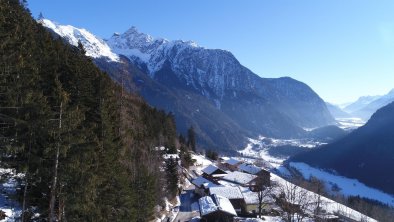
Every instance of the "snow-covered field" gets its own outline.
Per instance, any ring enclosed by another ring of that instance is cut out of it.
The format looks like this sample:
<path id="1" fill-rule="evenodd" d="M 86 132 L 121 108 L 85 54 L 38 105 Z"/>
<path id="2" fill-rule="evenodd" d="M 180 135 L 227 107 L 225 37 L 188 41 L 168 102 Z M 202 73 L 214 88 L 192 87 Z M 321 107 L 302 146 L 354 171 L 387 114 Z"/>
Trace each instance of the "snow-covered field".
<path id="1" fill-rule="evenodd" d="M 379 201 L 394 207 L 394 196 L 385 193 L 376 189 L 367 186 L 355 179 L 352 179 L 330 173 L 310 166 L 304 163 L 298 163 L 292 162 L 288 164 L 294 168 L 301 172 L 304 178 L 308 179 L 313 176 L 325 182 L 327 187 L 332 191 L 333 186 L 339 186 L 340 192 L 346 196 L 358 196 L 363 197 Z"/>
<path id="2" fill-rule="evenodd" d="M 362 118 L 358 118 L 352 117 L 354 118 L 337 118 L 336 120 L 338 123 L 338 127 L 339 127 L 345 130 L 352 130 L 362 126 L 367 122 L 361 119 Z"/>

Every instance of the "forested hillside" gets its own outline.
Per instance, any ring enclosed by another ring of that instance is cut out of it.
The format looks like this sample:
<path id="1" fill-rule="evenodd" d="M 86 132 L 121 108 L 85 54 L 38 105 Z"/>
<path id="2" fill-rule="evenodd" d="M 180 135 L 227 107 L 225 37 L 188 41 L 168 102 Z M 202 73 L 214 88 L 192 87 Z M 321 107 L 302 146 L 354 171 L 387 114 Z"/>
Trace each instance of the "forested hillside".
<path id="1" fill-rule="evenodd" d="M 290 161 L 299 162 L 303 162 L 320 168 L 333 169 L 341 175 L 351 178 L 355 178 L 369 186 L 377 188 L 390 194 L 394 194 L 394 178 L 390 171 L 394 166 L 394 102 L 377 111 L 365 125 L 359 128 L 348 135 L 332 143 L 299 155 L 292 158 Z"/>
<path id="2" fill-rule="evenodd" d="M 25 175 L 19 195 L 20 200 L 26 211 L 22 218 L 29 222 L 33 213 L 40 213 L 36 220 L 81 221 L 144 221 L 152 215 L 153 207 L 159 203 L 165 192 L 166 177 L 160 172 L 161 156 L 153 147 L 165 144 L 173 153 L 177 136 L 173 116 L 153 109 L 137 96 L 127 94 L 120 86 L 115 85 L 109 77 L 98 69 L 84 53 L 83 46 L 72 47 L 55 38 L 33 19 L 25 7 L 17 0 L 0 0 L 0 109 L 1 165 L 8 167 L 13 167 Z"/>

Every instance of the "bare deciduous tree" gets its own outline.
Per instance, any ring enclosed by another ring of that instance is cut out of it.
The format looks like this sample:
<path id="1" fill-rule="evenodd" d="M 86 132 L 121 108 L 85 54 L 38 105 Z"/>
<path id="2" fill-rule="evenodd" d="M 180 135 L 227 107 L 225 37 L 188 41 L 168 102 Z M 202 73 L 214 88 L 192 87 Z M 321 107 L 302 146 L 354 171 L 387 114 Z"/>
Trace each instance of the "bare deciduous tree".
<path id="1" fill-rule="evenodd" d="M 310 192 L 292 183 L 286 181 L 285 183 L 279 186 L 280 194 L 278 201 L 280 205 L 285 213 L 284 218 L 287 221 L 291 222 L 295 221 L 299 222 L 303 220 L 311 211 L 315 202 L 313 198 L 311 197 Z"/>
<path id="2" fill-rule="evenodd" d="M 257 178 L 256 183 L 253 189 L 256 193 L 257 191 L 258 201 L 258 217 L 261 218 L 262 213 L 263 205 L 268 203 L 270 199 L 274 196 L 274 193 L 273 192 L 275 187 L 277 186 L 276 183 L 271 183 L 270 187 L 266 185 L 264 179 L 260 177 Z"/>

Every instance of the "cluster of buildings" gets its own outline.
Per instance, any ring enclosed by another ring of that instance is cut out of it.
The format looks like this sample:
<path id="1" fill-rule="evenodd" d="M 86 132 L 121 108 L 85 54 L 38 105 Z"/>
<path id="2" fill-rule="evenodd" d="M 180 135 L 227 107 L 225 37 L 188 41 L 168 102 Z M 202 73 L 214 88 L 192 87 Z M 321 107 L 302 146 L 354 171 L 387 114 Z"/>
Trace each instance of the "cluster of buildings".
<path id="1" fill-rule="evenodd" d="M 199 176 L 191 181 L 195 188 L 195 193 L 200 196 L 199 203 L 201 217 L 201 221 L 231 221 L 236 216 L 256 216 L 258 211 L 259 202 L 258 191 L 270 186 L 270 172 L 260 167 L 232 158 L 227 159 L 223 159 L 216 165 L 210 165 L 203 169 Z M 270 199 L 265 199 L 262 203 L 267 203 L 274 200 Z M 265 210 L 269 210 L 269 204 L 264 205 Z"/>

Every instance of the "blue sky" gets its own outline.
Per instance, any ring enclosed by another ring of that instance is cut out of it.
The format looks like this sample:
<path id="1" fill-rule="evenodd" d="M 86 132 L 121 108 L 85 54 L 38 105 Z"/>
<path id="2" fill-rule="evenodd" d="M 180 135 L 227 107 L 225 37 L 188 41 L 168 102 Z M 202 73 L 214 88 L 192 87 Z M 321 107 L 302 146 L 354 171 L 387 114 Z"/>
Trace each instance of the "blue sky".
<path id="1" fill-rule="evenodd" d="M 225 49 L 231 51 L 243 65 L 262 77 L 273 77 L 288 76 L 307 83 L 325 100 L 336 103 L 342 103 L 354 100 L 363 95 L 374 95 L 385 94 L 394 87 L 394 1 L 390 0 L 267 0 L 200 0 L 196 1 L 178 0 L 159 1 L 155 0 L 114 0 L 108 1 L 78 0 L 29 0 L 28 5 L 35 18 L 40 12 L 47 18 L 58 22 L 84 28 L 101 37 L 108 38 L 115 32 L 122 32 L 135 25 L 139 30 L 155 37 L 163 37 L 169 39 L 193 40 L 203 47 Z"/>

